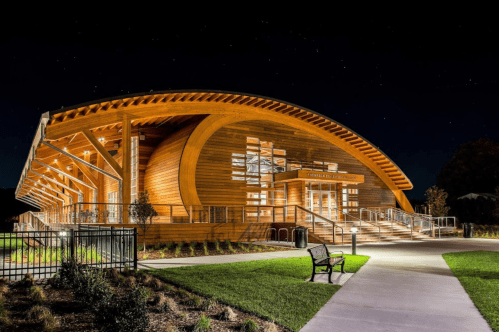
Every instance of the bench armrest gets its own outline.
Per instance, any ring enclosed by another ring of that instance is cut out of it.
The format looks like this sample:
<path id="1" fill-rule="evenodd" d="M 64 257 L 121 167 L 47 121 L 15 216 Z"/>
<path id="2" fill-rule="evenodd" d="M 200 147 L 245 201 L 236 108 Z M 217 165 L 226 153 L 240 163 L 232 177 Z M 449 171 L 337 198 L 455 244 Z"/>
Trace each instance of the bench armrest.
<path id="1" fill-rule="evenodd" d="M 338 252 L 342 254 L 340 255 L 344 255 L 344 252 L 342 251 L 332 251 L 334 252 L 330 252 L 330 254 L 337 253 Z"/>

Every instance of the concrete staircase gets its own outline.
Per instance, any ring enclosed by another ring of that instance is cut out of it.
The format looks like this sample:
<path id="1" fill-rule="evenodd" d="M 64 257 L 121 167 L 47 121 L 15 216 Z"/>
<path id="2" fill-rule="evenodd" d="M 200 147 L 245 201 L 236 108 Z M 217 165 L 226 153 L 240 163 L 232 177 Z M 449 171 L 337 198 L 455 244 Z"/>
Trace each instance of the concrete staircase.
<path id="1" fill-rule="evenodd" d="M 387 242 L 405 240 L 421 240 L 432 239 L 429 235 L 413 230 L 411 235 L 411 229 L 402 223 L 387 221 L 370 221 L 370 223 L 358 220 L 350 221 L 340 221 L 334 222 L 337 227 L 334 227 L 334 237 L 333 234 L 333 221 L 328 220 L 324 218 L 319 218 L 322 220 L 313 223 L 308 221 L 298 221 L 296 225 L 308 228 L 309 238 L 318 242 L 337 245 L 352 243 L 352 234 L 351 229 L 354 225 L 358 228 L 357 237 L 357 243 L 368 243 Z"/>

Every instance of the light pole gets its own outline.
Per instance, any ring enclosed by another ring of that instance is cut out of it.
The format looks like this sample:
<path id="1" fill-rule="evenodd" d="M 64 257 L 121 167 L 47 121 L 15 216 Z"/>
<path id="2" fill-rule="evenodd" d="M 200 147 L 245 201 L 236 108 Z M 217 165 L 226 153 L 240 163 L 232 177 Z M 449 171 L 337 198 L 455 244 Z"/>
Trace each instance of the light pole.
<path id="1" fill-rule="evenodd" d="M 357 228 L 356 226 L 352 226 L 351 228 L 352 236 L 352 255 L 356 255 L 356 240 Z"/>
<path id="2" fill-rule="evenodd" d="M 61 231 L 60 230 L 59 235 L 61 239 L 61 255 L 62 255 L 61 259 L 63 262 L 66 257 L 65 256 L 66 251 L 65 248 L 65 241 L 64 241 L 67 235 L 67 232 L 65 231 Z"/>

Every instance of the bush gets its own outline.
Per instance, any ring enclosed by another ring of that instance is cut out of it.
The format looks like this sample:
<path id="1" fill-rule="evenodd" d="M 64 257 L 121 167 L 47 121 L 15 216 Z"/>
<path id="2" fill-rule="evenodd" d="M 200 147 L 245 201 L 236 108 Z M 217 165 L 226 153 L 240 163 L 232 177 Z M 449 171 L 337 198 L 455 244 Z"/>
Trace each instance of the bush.
<path id="1" fill-rule="evenodd" d="M 0 326 L 5 325 L 10 325 L 9 313 L 5 308 L 4 304 L 4 300 L 3 296 L 0 295 Z"/>
<path id="2" fill-rule="evenodd" d="M 251 319 L 247 319 L 245 320 L 244 320 L 242 325 L 241 327 L 241 331 L 248 332 L 253 332 L 258 331 L 259 327 L 258 324 Z"/>
<path id="3" fill-rule="evenodd" d="M 24 287 L 30 287 L 34 286 L 35 282 L 35 281 L 31 273 L 26 273 L 22 280 L 20 281 L 20 285 Z"/>
<path id="4" fill-rule="evenodd" d="M 80 303 L 86 305 L 94 305 L 112 296 L 112 291 L 105 279 L 102 271 L 94 269 L 89 269 L 77 275 L 73 283 L 73 292 L 75 296 L 75 300 Z"/>
<path id="5" fill-rule="evenodd" d="M 278 332 L 277 326 L 272 322 L 265 322 L 263 326 L 264 332 Z"/>
<path id="6" fill-rule="evenodd" d="M 147 315 L 148 310 L 146 300 L 144 296 L 144 291 L 141 287 L 136 287 L 125 295 L 121 296 L 114 294 L 106 300 L 100 303 L 100 305 L 96 308 L 95 321 L 95 326 L 99 328 L 99 330 L 104 332 L 119 331 L 127 332 L 144 331 L 149 327 L 149 319 Z"/>
<path id="7" fill-rule="evenodd" d="M 38 286 L 32 286 L 30 289 L 30 296 L 33 301 L 34 302 L 40 304 L 45 302 L 46 300 L 46 296 L 42 289 Z"/>
<path id="8" fill-rule="evenodd" d="M 61 268 L 58 273 L 55 274 L 51 282 L 52 285 L 57 288 L 62 288 L 66 289 L 68 288 L 72 288 L 74 283 L 78 276 L 84 274 L 86 269 L 83 265 L 79 263 L 72 259 L 67 259 L 69 260 L 64 260 L 61 264 Z"/>
<path id="9" fill-rule="evenodd" d="M 185 303 L 185 304 L 190 306 L 194 306 L 196 307 L 200 305 L 202 300 L 201 299 L 199 296 L 193 295 L 188 298 L 188 299 Z"/>
<path id="10" fill-rule="evenodd" d="M 207 331 L 211 328 L 211 323 L 210 318 L 206 317 L 205 315 L 201 315 L 201 316 L 196 324 L 194 328 L 194 332 Z"/>
<path id="11" fill-rule="evenodd" d="M 221 313 L 219 314 L 219 318 L 220 320 L 229 321 L 235 321 L 237 317 L 237 316 L 230 307 L 225 307 Z"/>

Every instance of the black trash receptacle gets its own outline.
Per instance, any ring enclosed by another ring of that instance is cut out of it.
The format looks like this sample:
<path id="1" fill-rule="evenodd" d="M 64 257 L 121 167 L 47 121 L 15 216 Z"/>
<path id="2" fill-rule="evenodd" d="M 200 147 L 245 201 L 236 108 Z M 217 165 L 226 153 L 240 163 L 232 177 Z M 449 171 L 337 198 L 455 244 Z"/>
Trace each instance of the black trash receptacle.
<path id="1" fill-rule="evenodd" d="M 464 228 L 463 237 L 466 238 L 472 238 L 473 236 L 473 228 L 474 224 L 472 223 L 464 223 Z"/>
<path id="2" fill-rule="evenodd" d="M 306 227 L 302 227 L 300 226 L 295 228 L 295 247 L 298 248 L 306 248 L 308 244 L 308 230 Z"/>

